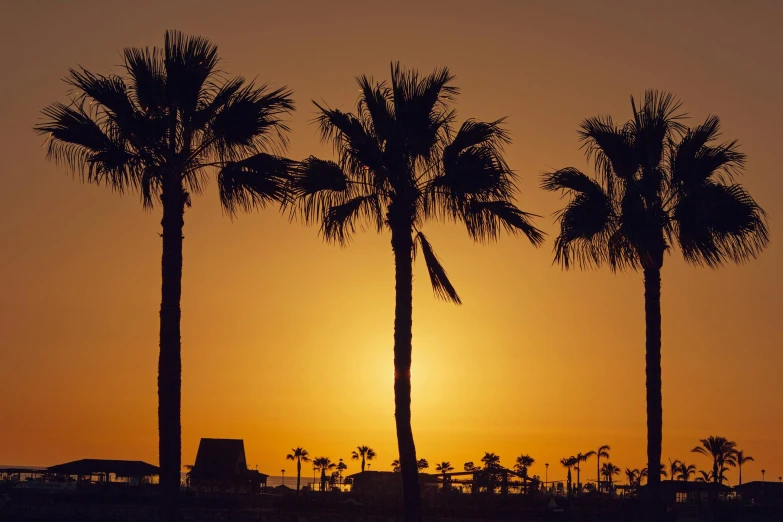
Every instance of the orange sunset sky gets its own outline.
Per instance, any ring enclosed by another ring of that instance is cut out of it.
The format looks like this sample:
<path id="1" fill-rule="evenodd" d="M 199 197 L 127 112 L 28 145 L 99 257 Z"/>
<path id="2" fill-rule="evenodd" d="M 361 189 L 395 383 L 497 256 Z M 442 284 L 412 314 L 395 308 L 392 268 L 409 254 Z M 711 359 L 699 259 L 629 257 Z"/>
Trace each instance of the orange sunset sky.
<path id="1" fill-rule="evenodd" d="M 458 225 L 427 224 L 426 229 L 465 305 L 459 307 L 434 299 L 423 265 L 415 266 L 414 307 L 413 424 L 419 458 L 456 465 L 494 451 L 508 467 L 521 452 L 537 459 L 531 473 L 564 479 L 560 458 L 611 444 L 611 461 L 622 468 L 645 466 L 644 325 L 642 275 L 563 271 L 552 263 L 553 214 L 563 202 L 537 188 L 541 172 L 572 165 L 588 170 L 575 131 L 582 118 L 609 113 L 618 121 L 630 117 L 629 95 L 654 87 L 675 92 L 696 123 L 717 112 L 727 139 L 738 138 L 749 158 L 744 184 L 768 213 L 772 244 L 757 261 L 716 271 L 686 266 L 677 250 L 666 258 L 663 274 L 663 455 L 707 467 L 708 461 L 689 451 L 706 435 L 726 435 L 756 459 L 742 470 L 746 481 L 783 475 L 782 246 L 778 234 L 783 206 L 781 139 L 783 76 L 783 6 L 776 2 L 420 2 L 87 2 L 9 1 L 0 6 L 0 158 L 0 384 L 0 464 L 49 465 L 81 458 L 139 459 L 157 464 L 157 371 L 160 264 L 159 211 L 144 212 L 137 197 L 82 184 L 48 161 L 33 128 L 44 105 L 67 97 L 61 78 L 77 63 L 99 74 L 118 70 L 122 47 L 161 45 L 168 27 L 206 36 L 218 44 L 225 71 L 294 89 L 298 110 L 291 118 L 290 158 L 333 157 L 313 126 L 313 98 L 352 111 L 358 94 L 354 77 L 363 73 L 386 79 L 392 59 L 424 71 L 447 64 L 457 76 L 459 116 L 492 120 L 506 115 L 514 139 L 506 158 L 520 176 L 520 208 L 543 216 L 537 224 L 551 235 L 538 251 L 524 239 L 505 236 L 496 244 L 475 245 Z M 200 437 L 244 438 L 249 465 L 273 475 L 296 469 L 283 458 L 296 445 L 337 461 L 359 444 L 371 445 L 380 456 L 371 469 L 388 469 L 396 456 L 392 380 L 393 263 L 388 235 L 362 234 L 345 250 L 322 242 L 314 228 L 290 222 L 274 207 L 230 220 L 222 214 L 214 184 L 186 213 L 183 294 L 183 464 L 193 463 Z M 595 460 L 589 461 L 582 476 L 594 478 Z"/>

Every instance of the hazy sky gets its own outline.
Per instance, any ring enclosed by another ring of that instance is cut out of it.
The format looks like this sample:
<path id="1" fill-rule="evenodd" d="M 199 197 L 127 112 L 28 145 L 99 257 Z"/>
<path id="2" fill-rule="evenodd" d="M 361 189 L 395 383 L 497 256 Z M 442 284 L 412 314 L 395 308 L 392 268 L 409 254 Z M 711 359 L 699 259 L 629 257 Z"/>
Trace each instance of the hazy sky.
<path id="1" fill-rule="evenodd" d="M 54 2 L 4 1 L 0 10 L 0 154 L 2 158 L 0 206 L 0 464 L 48 465 L 84 457 L 157 460 L 157 371 L 160 265 L 159 210 L 144 213 L 136 196 L 121 197 L 102 187 L 84 186 L 48 161 L 32 128 L 45 104 L 67 98 L 62 78 L 77 63 L 99 73 L 117 72 L 122 47 L 160 45 L 167 27 L 205 36 L 218 44 L 226 71 L 294 89 L 298 110 L 292 118 L 290 157 L 332 156 L 311 124 L 314 98 L 346 110 L 355 107 L 357 73 L 386 78 L 392 59 L 424 71 L 447 64 L 458 77 L 460 117 L 507 118 L 514 140 L 506 158 L 520 176 L 520 208 L 544 216 L 538 223 L 551 237 L 538 251 L 522 238 L 503 237 L 497 244 L 474 245 L 459 226 L 428 224 L 425 228 L 465 304 L 460 307 L 434 300 L 423 265 L 415 266 L 414 311 L 413 424 L 419 458 L 456 465 L 495 451 L 507 466 L 522 452 L 536 458 L 532 473 L 563 478 L 559 458 L 610 444 L 613 463 L 621 467 L 645 466 L 644 325 L 642 275 L 563 271 L 552 264 L 553 213 L 563 202 L 537 188 L 541 172 L 569 165 L 587 169 L 575 131 L 582 118 L 609 113 L 617 120 L 630 117 L 629 96 L 650 87 L 674 91 L 697 123 L 713 112 L 722 118 L 725 138 L 738 138 L 750 159 L 743 182 L 768 213 L 773 245 L 756 262 L 717 271 L 686 266 L 677 251 L 666 258 L 663 274 L 663 455 L 707 467 L 707 458 L 688 452 L 703 436 L 728 436 L 757 460 L 743 469 L 746 480 L 783 476 L 781 371 L 783 367 L 780 215 L 783 209 L 780 155 L 783 81 L 783 8 L 776 2 L 680 2 L 572 2 L 354 2 Z M 396 456 L 392 380 L 393 264 L 388 235 L 364 234 L 345 250 L 322 242 L 313 228 L 290 223 L 273 207 L 232 221 L 222 215 L 214 185 L 186 212 L 183 295 L 183 463 L 193 463 L 199 437 L 244 438 L 249 463 L 270 474 L 295 467 L 283 459 L 291 447 L 302 445 L 312 454 L 347 459 L 356 444 L 370 444 L 380 456 L 372 469 L 387 469 Z M 583 475 L 594 477 L 593 460 Z"/>

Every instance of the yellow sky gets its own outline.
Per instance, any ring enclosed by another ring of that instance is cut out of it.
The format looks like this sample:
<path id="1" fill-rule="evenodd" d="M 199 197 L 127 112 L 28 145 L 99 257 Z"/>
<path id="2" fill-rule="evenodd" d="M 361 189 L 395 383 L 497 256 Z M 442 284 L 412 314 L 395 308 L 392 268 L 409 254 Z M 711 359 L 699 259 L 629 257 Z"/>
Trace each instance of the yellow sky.
<path id="1" fill-rule="evenodd" d="M 783 49 L 783 7 L 773 2 L 657 2 L 644 8 L 512 2 L 441 2 L 393 7 L 391 2 L 166 2 L 4 2 L 0 10 L 0 105 L 0 155 L 3 159 L 0 220 L 0 464 L 48 465 L 84 457 L 157 460 L 156 387 L 160 263 L 159 212 L 144 213 L 137 198 L 78 183 L 47 161 L 32 128 L 45 104 L 66 98 L 62 76 L 76 63 L 98 73 L 116 69 L 123 46 L 159 45 L 167 27 L 204 35 L 218 43 L 226 71 L 293 88 L 299 109 L 292 119 L 290 157 L 331 156 L 312 125 L 312 98 L 349 110 L 356 100 L 355 74 L 386 77 L 391 59 L 425 71 L 446 64 L 458 75 L 460 116 L 489 119 L 507 116 L 514 140 L 506 158 L 521 177 L 521 209 L 547 216 L 538 222 L 551 236 L 556 230 L 550 217 L 562 201 L 536 188 L 541 171 L 571 165 L 587 169 L 574 130 L 584 117 L 609 113 L 619 120 L 629 116 L 628 96 L 652 87 L 674 91 L 697 122 L 713 111 L 722 117 L 725 138 L 738 138 L 750 159 L 745 184 L 769 214 L 773 244 L 755 263 L 715 271 L 686 267 L 678 253 L 667 257 L 663 273 L 664 455 L 706 466 L 706 458 L 688 453 L 699 438 L 716 433 L 733 439 L 757 460 L 743 469 L 745 480 L 783 475 L 781 368 L 782 251 L 777 237 L 783 200 L 779 161 Z M 245 438 L 248 462 L 271 475 L 295 468 L 283 459 L 292 446 L 303 445 L 314 455 L 348 459 L 354 446 L 368 443 L 380 456 L 373 469 L 387 469 L 396 455 L 392 394 L 393 267 L 388 235 L 362 234 L 347 250 L 321 243 L 314 229 L 290 223 L 273 208 L 231 221 L 221 214 L 214 185 L 186 214 L 183 295 L 183 463 L 193 463 L 199 437 Z M 419 455 L 433 463 L 448 460 L 457 467 L 492 450 L 508 465 L 523 451 L 537 459 L 531 472 L 563 478 L 559 458 L 610 444 L 616 466 L 643 467 L 645 458 L 643 282 L 638 274 L 564 272 L 551 265 L 551 241 L 537 251 L 521 238 L 504 237 L 498 244 L 474 245 L 457 225 L 429 225 L 425 228 L 465 304 L 461 308 L 433 299 L 424 267 L 415 267 L 414 312 L 413 425 Z M 594 476 L 593 460 L 582 469 Z"/>

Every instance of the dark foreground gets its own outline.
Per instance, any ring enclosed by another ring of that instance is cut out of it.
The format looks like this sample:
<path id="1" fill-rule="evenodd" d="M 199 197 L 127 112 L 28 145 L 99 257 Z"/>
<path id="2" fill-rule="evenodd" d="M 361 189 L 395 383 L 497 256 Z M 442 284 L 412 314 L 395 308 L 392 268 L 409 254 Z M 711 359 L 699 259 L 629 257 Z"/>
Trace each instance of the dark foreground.
<path id="1" fill-rule="evenodd" d="M 183 494 L 181 511 L 184 521 L 269 522 L 396 522 L 402 520 L 399 504 L 371 501 L 345 493 L 331 494 L 312 493 L 305 496 L 279 495 L 232 496 Z M 631 522 L 644 520 L 639 499 L 584 498 L 569 503 L 566 499 L 557 499 L 557 508 L 550 507 L 548 498 L 501 497 L 486 495 L 462 495 L 445 498 L 436 495 L 425 499 L 425 521 L 432 522 L 527 521 L 550 522 L 589 521 Z M 121 522 L 162 520 L 155 494 L 131 493 L 120 491 L 64 492 L 42 491 L 22 491 L 6 489 L 0 492 L 0 521 L 94 521 Z M 670 508 L 667 519 L 672 522 L 735 522 L 783 522 L 783 509 L 778 506 L 748 506 L 734 501 L 711 505 L 677 505 Z"/>

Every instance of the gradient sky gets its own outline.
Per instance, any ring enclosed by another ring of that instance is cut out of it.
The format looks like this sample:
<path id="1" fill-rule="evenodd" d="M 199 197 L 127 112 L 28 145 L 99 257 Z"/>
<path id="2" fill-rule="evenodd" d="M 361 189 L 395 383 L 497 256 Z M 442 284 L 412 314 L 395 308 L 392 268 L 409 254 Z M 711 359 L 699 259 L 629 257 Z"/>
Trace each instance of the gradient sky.
<path id="1" fill-rule="evenodd" d="M 79 183 L 47 160 L 32 127 L 46 104 L 67 98 L 62 78 L 77 63 L 97 73 L 117 71 L 122 47 L 160 45 L 167 27 L 204 35 L 218 44 L 226 71 L 293 88 L 299 109 L 292 118 L 290 157 L 332 156 L 312 125 L 312 98 L 352 111 L 358 93 L 353 77 L 363 73 L 386 79 L 391 59 L 425 71 L 447 64 L 458 77 L 460 117 L 507 118 L 514 139 L 506 158 L 520 176 L 520 208 L 545 216 L 538 223 L 551 237 L 539 251 L 521 238 L 504 237 L 496 244 L 474 245 L 459 226 L 429 224 L 425 228 L 463 300 L 461 308 L 434 299 L 422 265 L 415 266 L 414 311 L 413 424 L 419 457 L 461 465 L 493 450 L 507 466 L 523 451 L 537 459 L 531 472 L 563 479 L 559 458 L 610 444 L 613 462 L 622 468 L 645 465 L 644 327 L 642 275 L 563 271 L 552 264 L 552 214 L 563 202 L 537 188 L 539 173 L 568 165 L 587 169 L 575 131 L 582 118 L 606 113 L 618 120 L 630 117 L 629 95 L 654 87 L 675 92 L 697 124 L 712 112 L 722 117 L 725 138 L 738 138 L 750 159 L 743 182 L 768 213 L 773 245 L 754 263 L 715 271 L 686 266 L 677 251 L 666 258 L 663 274 L 663 455 L 707 467 L 707 458 L 689 452 L 700 438 L 713 434 L 728 436 L 757 460 L 743 469 L 745 480 L 783 476 L 781 371 L 782 249 L 778 234 L 783 203 L 780 151 L 783 80 L 783 6 L 773 2 L 650 2 L 634 7 L 631 3 L 431 2 L 421 5 L 392 2 L 3 2 L 0 8 L 0 105 L 1 172 L 0 215 L 0 464 L 48 465 L 86 457 L 157 460 L 157 370 L 160 269 L 159 211 L 143 212 L 138 198 Z M 358 443 L 373 446 L 380 457 L 372 469 L 387 469 L 396 456 L 392 380 L 393 267 L 388 235 L 363 234 L 346 250 L 322 242 L 313 228 L 290 223 L 273 207 L 232 221 L 222 215 L 214 185 L 186 212 L 183 296 L 183 463 L 193 463 L 199 437 L 244 438 L 249 463 L 272 475 L 295 467 L 283 459 L 292 446 L 303 445 L 312 455 L 346 459 Z M 584 467 L 589 478 L 595 474 L 593 460 Z"/>

